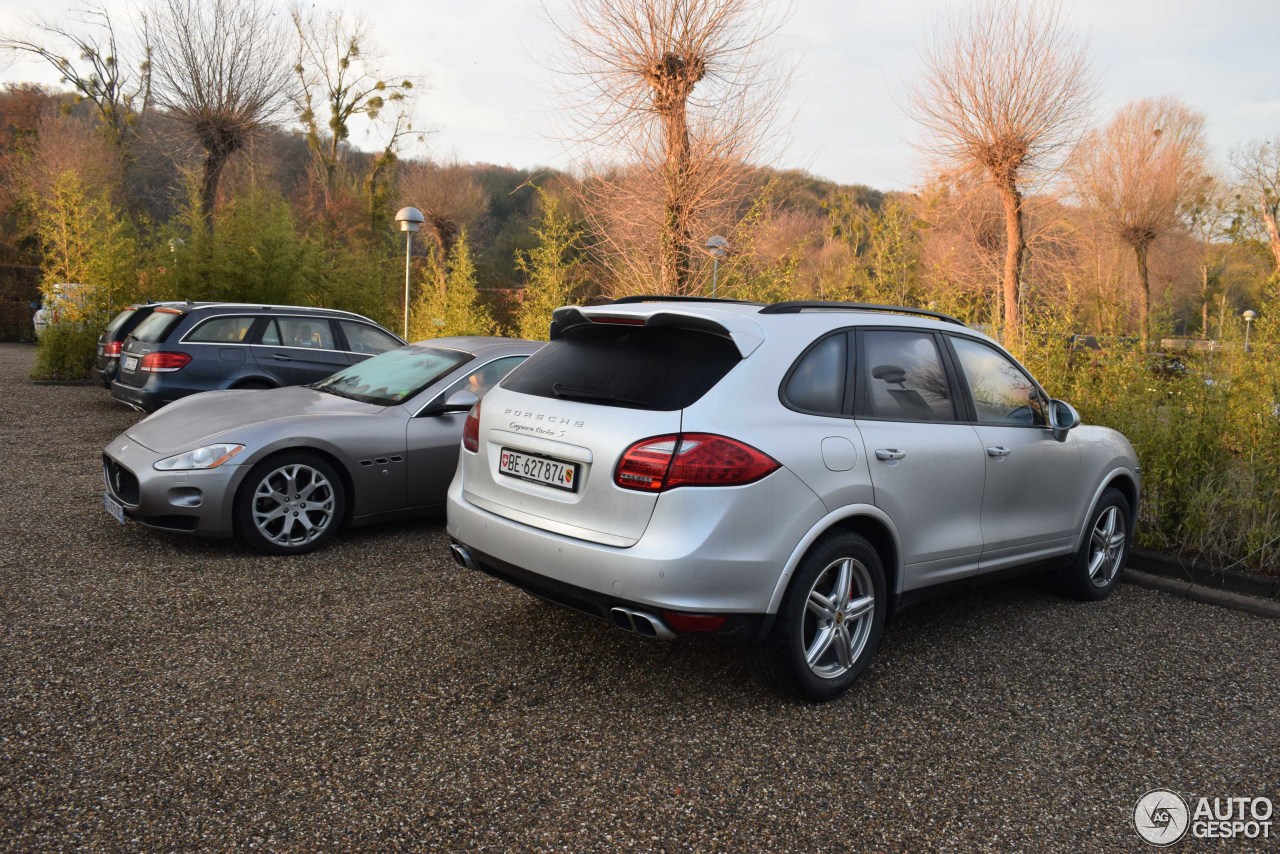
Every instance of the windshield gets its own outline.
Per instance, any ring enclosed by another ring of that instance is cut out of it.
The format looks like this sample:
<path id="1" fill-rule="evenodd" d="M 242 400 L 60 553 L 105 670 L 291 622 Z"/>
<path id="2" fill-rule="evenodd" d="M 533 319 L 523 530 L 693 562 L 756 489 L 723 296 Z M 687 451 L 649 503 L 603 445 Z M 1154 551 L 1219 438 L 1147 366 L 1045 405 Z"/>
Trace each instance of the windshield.
<path id="1" fill-rule="evenodd" d="M 400 403 L 417 394 L 443 377 L 460 365 L 474 358 L 472 354 L 420 345 L 409 345 L 379 355 L 349 367 L 310 386 L 317 390 L 378 405 L 391 405 Z"/>

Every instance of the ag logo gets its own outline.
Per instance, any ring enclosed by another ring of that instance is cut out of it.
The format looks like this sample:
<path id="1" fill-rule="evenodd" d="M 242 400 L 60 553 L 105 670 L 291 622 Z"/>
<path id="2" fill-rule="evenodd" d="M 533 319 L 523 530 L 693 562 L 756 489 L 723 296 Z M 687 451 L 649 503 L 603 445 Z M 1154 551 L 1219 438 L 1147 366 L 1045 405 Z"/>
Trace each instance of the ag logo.
<path id="1" fill-rule="evenodd" d="M 1184 800 L 1174 792 L 1162 789 L 1157 789 L 1149 792 L 1138 801 L 1134 813 L 1134 822 L 1135 828 L 1145 841 L 1160 847 L 1171 845 L 1179 841 L 1186 834 L 1189 824 L 1189 810 Z"/>

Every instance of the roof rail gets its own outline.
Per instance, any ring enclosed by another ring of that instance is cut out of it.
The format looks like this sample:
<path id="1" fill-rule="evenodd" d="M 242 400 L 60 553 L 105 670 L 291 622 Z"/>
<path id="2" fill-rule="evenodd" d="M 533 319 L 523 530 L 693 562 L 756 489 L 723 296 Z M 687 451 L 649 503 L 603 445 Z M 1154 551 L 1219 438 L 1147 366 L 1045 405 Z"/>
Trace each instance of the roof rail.
<path id="1" fill-rule="evenodd" d="M 804 311 L 837 310 L 900 313 L 927 317 L 962 326 L 968 326 L 965 322 L 952 316 L 928 310 L 897 306 L 852 302 L 800 301 L 789 301 L 766 305 L 759 314 L 783 314 L 800 313 Z"/>
<path id="2" fill-rule="evenodd" d="M 753 305 L 763 305 L 763 303 L 753 301 L 700 296 L 650 295 L 635 295 L 622 297 L 606 303 L 612 305 L 657 302 L 721 303 Z"/>

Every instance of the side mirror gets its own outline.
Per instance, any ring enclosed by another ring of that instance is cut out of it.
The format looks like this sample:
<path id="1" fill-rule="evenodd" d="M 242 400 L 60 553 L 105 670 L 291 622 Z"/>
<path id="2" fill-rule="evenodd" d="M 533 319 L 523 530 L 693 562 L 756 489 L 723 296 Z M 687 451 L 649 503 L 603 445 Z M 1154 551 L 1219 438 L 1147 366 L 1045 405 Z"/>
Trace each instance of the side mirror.
<path id="1" fill-rule="evenodd" d="M 1060 442 L 1065 441 L 1069 431 L 1080 425 L 1081 421 L 1079 414 L 1071 405 L 1062 400 L 1052 399 L 1048 405 L 1050 426 L 1055 439 Z"/>
<path id="2" fill-rule="evenodd" d="M 453 393 L 441 403 L 431 407 L 421 413 L 421 415 L 431 416 L 459 412 L 468 412 L 478 403 L 479 399 L 471 390 L 461 389 Z"/>

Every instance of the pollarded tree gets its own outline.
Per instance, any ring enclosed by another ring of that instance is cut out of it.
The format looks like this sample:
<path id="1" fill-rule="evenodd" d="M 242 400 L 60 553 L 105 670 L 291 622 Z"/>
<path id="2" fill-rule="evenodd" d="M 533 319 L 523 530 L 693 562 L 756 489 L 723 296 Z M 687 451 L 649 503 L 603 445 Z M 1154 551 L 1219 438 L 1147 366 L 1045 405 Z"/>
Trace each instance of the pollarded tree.
<path id="1" fill-rule="evenodd" d="M 605 262 L 618 278 L 674 294 L 687 294 L 701 287 L 693 278 L 694 261 L 710 233 L 708 218 L 740 203 L 750 188 L 743 165 L 760 155 L 769 138 L 783 79 L 763 50 L 768 37 L 778 26 L 763 0 L 569 0 L 565 17 L 556 24 L 567 51 L 565 94 L 574 107 L 573 141 L 602 160 L 622 163 L 620 168 L 594 169 L 582 185 L 585 212 Z"/>
<path id="2" fill-rule="evenodd" d="M 1135 100 L 1121 108 L 1105 128 L 1092 132 L 1080 143 L 1072 167 L 1077 194 L 1100 218 L 1113 234 L 1134 251 L 1139 281 L 1139 327 L 1145 342 L 1151 339 L 1150 317 L 1151 303 L 1148 260 L 1150 249 L 1157 237 L 1177 226 L 1203 183 L 1205 164 L 1204 117 L 1173 98 Z"/>
<path id="3" fill-rule="evenodd" d="M 206 153 L 200 185 L 201 212 L 208 227 L 212 225 L 219 181 L 228 161 L 247 145 L 253 133 L 278 115 L 289 98 L 292 83 L 288 41 L 273 11 L 256 0 L 156 0 L 150 17 L 154 25 L 153 59 L 156 101 L 190 132 Z"/>
<path id="4" fill-rule="evenodd" d="M 924 55 L 924 77 L 911 95 L 911 113 L 930 135 L 926 146 L 950 165 L 984 173 L 999 194 L 1005 218 L 1005 245 L 1002 292 L 1005 341 L 1009 344 L 1018 338 L 1021 326 L 1021 281 L 1026 249 L 1024 198 L 1028 183 L 1055 171 L 1080 136 L 1092 106 L 1094 87 L 1084 46 L 1067 30 L 1058 1 L 1033 5 L 1025 0 L 988 0 L 946 23 Z"/>

